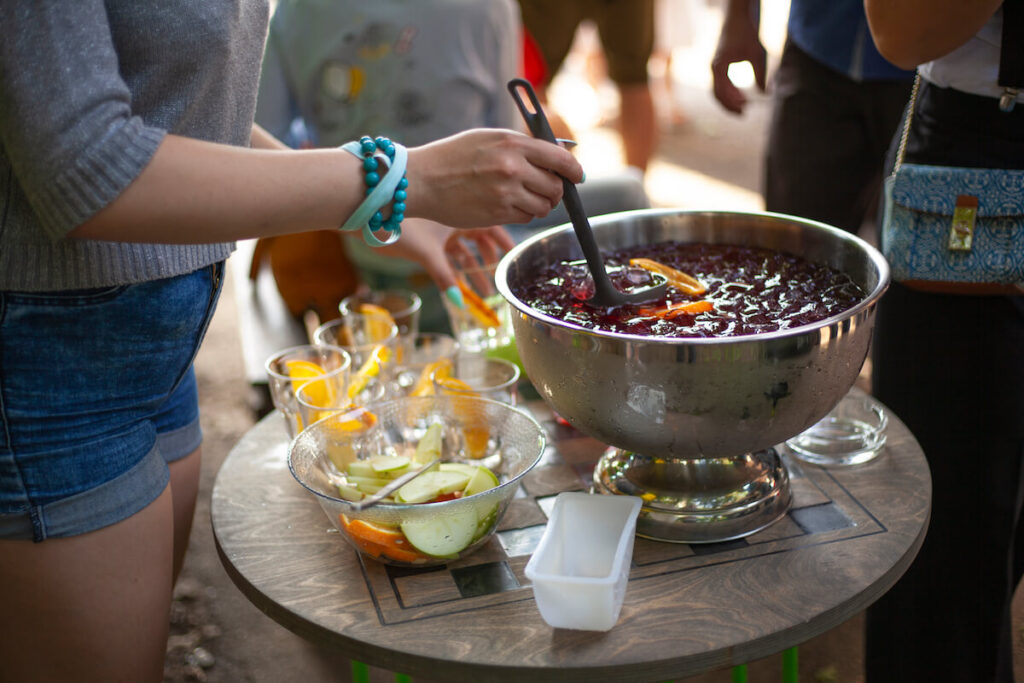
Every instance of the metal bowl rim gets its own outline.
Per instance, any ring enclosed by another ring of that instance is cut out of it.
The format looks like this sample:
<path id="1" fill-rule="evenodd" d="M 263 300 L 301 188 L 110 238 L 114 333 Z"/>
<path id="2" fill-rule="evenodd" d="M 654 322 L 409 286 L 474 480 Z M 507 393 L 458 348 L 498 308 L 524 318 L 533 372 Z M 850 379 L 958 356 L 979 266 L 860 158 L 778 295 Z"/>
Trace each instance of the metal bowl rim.
<path id="1" fill-rule="evenodd" d="M 522 241 L 502 257 L 495 270 L 495 279 L 498 290 L 509 303 L 526 316 L 573 333 L 628 342 L 640 342 L 677 345 L 709 345 L 736 344 L 788 338 L 833 325 L 853 317 L 875 305 L 889 285 L 890 273 L 888 263 L 878 250 L 860 237 L 824 223 L 785 214 L 770 212 L 660 209 L 643 209 L 607 214 L 591 218 L 590 223 L 595 226 L 637 216 L 696 215 L 726 215 L 777 218 L 818 228 L 854 243 L 868 255 L 878 271 L 879 279 L 874 289 L 860 302 L 840 313 L 817 322 L 777 331 L 726 337 L 656 337 L 590 329 L 552 317 L 529 306 L 512 293 L 508 284 L 508 271 L 510 264 L 532 245 L 558 233 L 572 230 L 572 223 L 564 223 L 544 230 Z"/>

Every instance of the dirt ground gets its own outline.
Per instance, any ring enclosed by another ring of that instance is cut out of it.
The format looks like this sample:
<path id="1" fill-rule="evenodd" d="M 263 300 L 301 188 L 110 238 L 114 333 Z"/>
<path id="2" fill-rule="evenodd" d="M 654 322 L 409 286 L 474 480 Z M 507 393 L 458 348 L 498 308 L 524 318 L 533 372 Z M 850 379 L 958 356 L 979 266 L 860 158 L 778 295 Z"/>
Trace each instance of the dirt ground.
<path id="1" fill-rule="evenodd" d="M 165 672 L 165 682 L 207 681 L 214 683 L 323 683 L 353 680 L 348 659 L 316 649 L 257 610 L 230 581 L 217 556 L 210 523 L 210 494 L 217 470 L 232 447 L 255 422 L 241 353 L 242 343 L 238 330 L 238 303 L 232 278 L 227 278 L 226 289 L 196 364 L 205 437 L 201 489 L 189 555 L 175 593 Z M 758 97 L 742 119 L 725 114 L 711 99 L 706 81 L 709 41 L 718 35 L 713 3 L 695 2 L 709 13 L 714 35 L 697 34 L 677 56 L 674 68 L 695 76 L 693 80 L 677 77 L 671 91 L 659 90 L 659 123 L 661 135 L 658 153 L 647 174 L 646 184 L 654 205 L 702 208 L 760 209 L 758 186 L 768 102 Z M 863 679 L 863 619 L 859 617 L 799 647 L 800 680 L 817 683 L 860 683 Z M 577 151 L 590 176 L 621 157 L 613 127 L 614 111 L 603 105 L 600 109 L 568 117 L 579 129 L 580 146 Z M 750 663 L 747 677 L 753 682 L 781 680 L 781 655 Z M 732 680 L 732 671 L 724 670 L 689 679 L 687 683 L 725 683 Z M 561 91 L 569 101 L 579 92 L 579 81 L 566 80 Z M 394 681 L 390 672 L 371 670 L 371 681 Z M 1024 638 L 1017 632 L 1018 665 L 1024 658 Z M 779 17 L 765 16 L 762 21 L 779 29 Z M 1018 599 L 1015 614 L 1024 614 L 1024 607 Z M 615 101 L 613 94 L 601 102 Z"/>

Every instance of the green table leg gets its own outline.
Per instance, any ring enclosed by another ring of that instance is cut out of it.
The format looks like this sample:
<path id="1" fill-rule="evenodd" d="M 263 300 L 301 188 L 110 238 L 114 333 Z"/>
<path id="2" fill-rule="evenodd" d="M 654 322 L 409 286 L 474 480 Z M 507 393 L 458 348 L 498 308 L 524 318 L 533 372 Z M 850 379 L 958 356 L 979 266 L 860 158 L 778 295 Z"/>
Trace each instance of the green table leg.
<path id="1" fill-rule="evenodd" d="M 783 652 L 782 657 L 783 661 L 782 678 L 783 683 L 798 683 L 798 648 L 795 646 Z"/>
<path id="2" fill-rule="evenodd" d="M 738 665 L 733 667 L 732 672 L 732 683 L 747 683 L 747 665 Z"/>
<path id="3" fill-rule="evenodd" d="M 351 662 L 351 676 L 353 683 L 370 683 L 370 677 L 368 665 L 357 661 L 353 660 Z"/>

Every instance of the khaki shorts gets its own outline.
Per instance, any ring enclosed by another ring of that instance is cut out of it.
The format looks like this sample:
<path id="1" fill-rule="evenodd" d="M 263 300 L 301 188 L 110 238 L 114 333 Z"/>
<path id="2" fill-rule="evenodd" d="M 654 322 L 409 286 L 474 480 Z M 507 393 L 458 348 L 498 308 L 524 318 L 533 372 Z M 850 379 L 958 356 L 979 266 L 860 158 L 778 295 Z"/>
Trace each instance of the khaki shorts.
<path id="1" fill-rule="evenodd" d="M 558 71 L 572 45 L 578 25 L 585 19 L 591 19 L 596 24 L 608 65 L 608 73 L 611 80 L 620 86 L 647 82 L 647 63 L 652 51 L 654 39 L 654 23 L 653 0 L 519 0 L 524 26 L 536 42 L 544 58 L 548 71 L 545 81 L 549 82 Z"/>

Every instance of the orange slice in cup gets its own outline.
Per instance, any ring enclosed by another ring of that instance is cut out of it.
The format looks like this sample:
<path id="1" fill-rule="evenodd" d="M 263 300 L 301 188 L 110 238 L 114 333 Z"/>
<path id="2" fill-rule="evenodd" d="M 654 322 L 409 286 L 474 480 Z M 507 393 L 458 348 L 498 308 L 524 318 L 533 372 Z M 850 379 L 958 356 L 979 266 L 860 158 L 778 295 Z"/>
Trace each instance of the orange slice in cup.
<path id="1" fill-rule="evenodd" d="M 486 456 L 489 434 L 489 428 L 485 414 L 470 401 L 460 401 L 456 397 L 453 408 L 460 420 L 466 443 L 467 456 L 473 459 L 480 459 Z M 454 377 L 448 376 L 437 379 L 436 383 L 440 386 L 444 394 L 460 397 L 480 396 L 475 390 L 464 381 Z"/>
<path id="2" fill-rule="evenodd" d="M 483 327 L 490 328 L 495 328 L 500 327 L 501 323 L 500 319 L 496 312 L 467 284 L 463 278 L 459 278 L 457 284 L 462 294 L 466 308 L 469 312 Z"/>
<path id="3" fill-rule="evenodd" d="M 390 362 L 391 352 L 387 346 L 383 345 L 379 345 L 373 349 L 369 356 L 358 370 L 353 375 L 348 388 L 348 394 L 351 399 L 364 390 L 367 386 L 372 378 L 379 376 L 383 366 Z"/>
<path id="4" fill-rule="evenodd" d="M 365 323 L 366 326 L 365 333 L 367 337 L 371 342 L 382 341 L 386 340 L 391 332 L 392 325 L 395 325 L 395 321 L 390 311 L 379 305 L 371 303 L 361 303 L 359 306 L 359 312 L 367 315 Z"/>
<path id="5" fill-rule="evenodd" d="M 434 394 L 434 388 L 433 383 L 435 379 L 440 379 L 450 377 L 452 369 L 452 363 L 450 359 L 445 358 L 426 364 L 417 379 L 410 391 L 410 396 L 430 396 Z"/>

